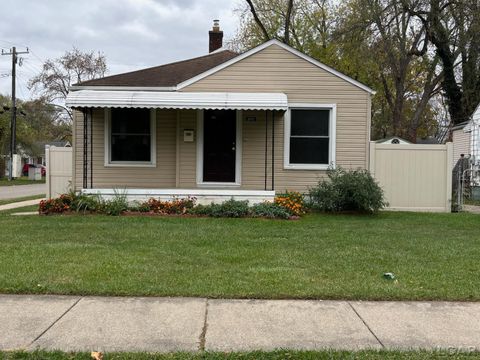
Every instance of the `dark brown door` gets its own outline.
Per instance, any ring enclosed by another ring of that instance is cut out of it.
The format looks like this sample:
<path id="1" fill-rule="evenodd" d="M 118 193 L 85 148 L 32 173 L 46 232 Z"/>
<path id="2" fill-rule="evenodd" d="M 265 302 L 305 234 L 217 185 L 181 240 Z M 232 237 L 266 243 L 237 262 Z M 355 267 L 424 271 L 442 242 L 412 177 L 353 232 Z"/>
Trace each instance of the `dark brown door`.
<path id="1" fill-rule="evenodd" d="M 235 182 L 236 148 L 236 112 L 233 110 L 204 110 L 204 147 L 203 182 Z"/>

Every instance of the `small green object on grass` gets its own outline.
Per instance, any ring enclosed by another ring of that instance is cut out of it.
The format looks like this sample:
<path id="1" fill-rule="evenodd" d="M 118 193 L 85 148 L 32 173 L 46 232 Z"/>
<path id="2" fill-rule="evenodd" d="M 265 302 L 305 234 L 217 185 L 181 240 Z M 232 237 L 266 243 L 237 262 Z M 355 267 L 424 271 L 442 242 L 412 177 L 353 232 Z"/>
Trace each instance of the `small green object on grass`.
<path id="1" fill-rule="evenodd" d="M 384 279 L 391 280 L 395 280 L 396 278 L 395 274 L 391 272 L 387 272 L 383 274 Z"/>

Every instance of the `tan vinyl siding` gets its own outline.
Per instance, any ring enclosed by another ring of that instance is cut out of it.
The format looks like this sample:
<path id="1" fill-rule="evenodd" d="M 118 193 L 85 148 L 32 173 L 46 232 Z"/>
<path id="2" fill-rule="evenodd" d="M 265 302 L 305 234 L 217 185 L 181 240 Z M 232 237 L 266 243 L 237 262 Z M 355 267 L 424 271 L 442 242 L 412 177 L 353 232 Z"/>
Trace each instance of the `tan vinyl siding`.
<path id="1" fill-rule="evenodd" d="M 187 129 L 193 129 L 197 136 L 197 110 L 179 110 L 180 114 L 179 118 L 180 122 L 179 141 L 179 149 L 180 153 L 179 160 L 179 179 L 178 183 L 180 188 L 196 188 L 196 142 L 183 142 L 183 131 Z"/>
<path id="2" fill-rule="evenodd" d="M 105 109 L 94 109 L 93 134 L 93 188 L 154 188 L 175 187 L 176 147 L 176 110 L 156 110 L 156 125 L 157 129 L 156 138 L 156 167 L 152 168 L 142 167 L 105 167 L 104 163 L 105 155 Z M 83 116 L 80 112 L 76 112 L 75 121 L 75 188 L 80 190 L 83 186 Z M 87 159 L 90 161 L 90 152 Z"/>
<path id="3" fill-rule="evenodd" d="M 289 103 L 304 103 L 337 104 L 336 145 L 336 164 L 349 168 L 368 168 L 368 150 L 370 119 L 370 95 L 365 91 L 332 74 L 325 71 L 278 46 L 273 45 L 261 51 L 201 80 L 186 87 L 181 91 L 202 92 L 282 92 L 287 94 Z M 242 173 L 242 188 L 264 189 L 264 118 L 262 114 L 255 124 L 244 123 L 244 155 Z M 287 189 L 305 191 L 325 175 L 325 171 L 311 170 L 283 170 L 283 157 L 284 129 L 283 117 L 276 121 L 275 132 L 275 190 L 280 191 Z M 271 153 L 268 157 L 268 168 L 271 169 Z M 270 153 L 271 143 L 267 149 Z M 248 138 L 252 138 L 250 146 Z M 260 134 L 253 135 L 257 130 Z"/>
<path id="4" fill-rule="evenodd" d="M 265 131 L 265 111 L 243 111 L 242 133 L 243 137 L 242 150 L 242 189 L 263 190 L 265 185 L 265 156 L 267 159 L 267 189 L 270 189 L 271 173 L 271 113 L 269 116 L 269 122 L 270 126 L 267 132 L 268 139 L 267 146 L 267 154 L 265 154 Z M 245 120 L 248 118 L 252 119 L 249 121 Z"/>

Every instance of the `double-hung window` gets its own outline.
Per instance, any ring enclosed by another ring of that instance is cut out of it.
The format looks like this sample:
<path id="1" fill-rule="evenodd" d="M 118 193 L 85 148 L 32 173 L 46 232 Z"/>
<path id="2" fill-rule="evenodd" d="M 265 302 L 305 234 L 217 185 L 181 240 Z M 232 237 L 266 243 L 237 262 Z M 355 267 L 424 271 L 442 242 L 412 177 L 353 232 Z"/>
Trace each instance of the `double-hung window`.
<path id="1" fill-rule="evenodd" d="M 300 106 L 292 106 L 287 113 L 285 125 L 285 168 L 296 169 L 317 169 L 322 170 L 334 165 L 335 159 L 335 105 L 315 106 Z"/>
<path id="2" fill-rule="evenodd" d="M 115 165 L 124 166 L 155 166 L 155 115 L 154 111 L 149 109 L 125 108 L 112 108 L 108 113 L 106 125 L 106 165 L 115 166 Z"/>

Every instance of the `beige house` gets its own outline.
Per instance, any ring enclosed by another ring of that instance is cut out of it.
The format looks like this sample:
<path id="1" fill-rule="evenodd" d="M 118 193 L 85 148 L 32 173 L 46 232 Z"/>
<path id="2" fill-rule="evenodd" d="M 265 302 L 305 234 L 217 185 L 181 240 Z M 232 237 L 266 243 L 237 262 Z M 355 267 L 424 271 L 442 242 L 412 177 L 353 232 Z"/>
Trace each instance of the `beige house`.
<path id="1" fill-rule="evenodd" d="M 240 55 L 221 47 L 222 34 L 216 22 L 210 34 L 210 53 L 205 56 L 165 65 L 85 82 L 74 86 L 67 99 L 67 105 L 75 110 L 74 131 L 74 189 L 110 196 L 118 189 L 124 189 L 131 198 L 157 197 L 162 198 L 193 196 L 205 201 L 219 201 L 233 197 L 257 202 L 272 199 L 276 193 L 292 190 L 304 192 L 317 183 L 329 167 L 368 168 L 372 89 L 276 40 L 271 40 Z"/>

